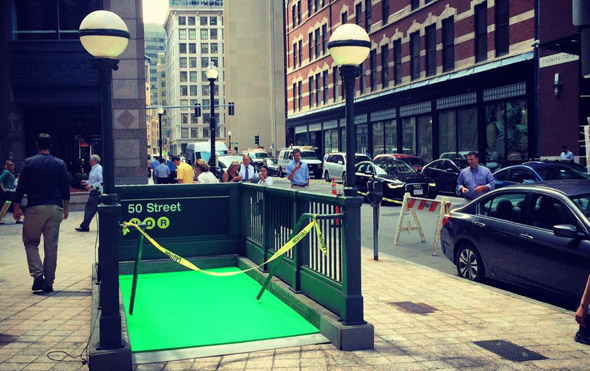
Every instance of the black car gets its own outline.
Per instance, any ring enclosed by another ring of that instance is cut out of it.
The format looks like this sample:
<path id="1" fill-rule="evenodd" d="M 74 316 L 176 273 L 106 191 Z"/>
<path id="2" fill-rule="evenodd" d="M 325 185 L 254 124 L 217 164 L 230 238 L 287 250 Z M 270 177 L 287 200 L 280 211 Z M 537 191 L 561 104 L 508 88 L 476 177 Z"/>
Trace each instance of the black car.
<path id="1" fill-rule="evenodd" d="M 362 194 L 366 194 L 368 190 L 367 185 L 368 181 L 374 176 L 384 181 L 383 192 L 384 198 L 393 200 L 402 201 L 405 193 L 408 192 L 413 196 L 418 197 L 424 197 L 434 199 L 437 195 L 437 187 L 433 180 L 415 172 L 413 168 L 406 164 L 405 162 L 396 160 L 387 163 L 385 169 L 368 161 L 361 162 L 356 165 L 356 184 L 358 191 Z"/>
<path id="2" fill-rule="evenodd" d="M 578 179 L 590 179 L 584 167 L 578 164 L 568 162 L 548 161 L 529 161 L 519 165 L 515 165 L 507 167 L 498 171 L 493 174 L 496 181 L 495 188 L 499 188 L 522 183 L 532 183 L 553 180 Z"/>
<path id="3" fill-rule="evenodd" d="M 457 188 L 457 179 L 462 169 L 466 168 L 468 165 L 467 161 L 462 159 L 437 159 L 424 166 L 422 170 L 422 174 L 433 179 L 436 183 L 440 192 L 451 193 L 459 197 L 463 196 Z"/>
<path id="4" fill-rule="evenodd" d="M 479 281 L 486 277 L 524 287 L 553 293 L 563 298 L 578 300 L 582 293 L 590 271 L 590 180 L 565 180 L 506 187 L 489 192 L 464 206 L 453 210 L 443 218 L 441 233 L 442 252 L 457 266 L 458 275 L 467 279 Z"/>

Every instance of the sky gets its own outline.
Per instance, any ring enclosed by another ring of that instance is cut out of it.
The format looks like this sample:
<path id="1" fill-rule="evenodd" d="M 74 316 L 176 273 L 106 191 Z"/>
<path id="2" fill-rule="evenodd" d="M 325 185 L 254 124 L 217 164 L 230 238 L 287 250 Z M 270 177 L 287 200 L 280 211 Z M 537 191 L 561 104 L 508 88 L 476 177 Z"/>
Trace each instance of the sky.
<path id="1" fill-rule="evenodd" d="M 167 13 L 168 5 L 168 0 L 143 0 L 143 15 L 144 23 L 154 23 L 163 24 Z"/>

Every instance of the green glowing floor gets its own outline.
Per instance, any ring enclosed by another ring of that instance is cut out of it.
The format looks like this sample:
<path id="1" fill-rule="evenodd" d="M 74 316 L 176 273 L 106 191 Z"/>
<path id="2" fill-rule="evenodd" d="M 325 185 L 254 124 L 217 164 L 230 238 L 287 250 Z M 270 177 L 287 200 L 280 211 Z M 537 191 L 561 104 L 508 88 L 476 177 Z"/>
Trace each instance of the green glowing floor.
<path id="1" fill-rule="evenodd" d="M 259 302 L 255 299 L 262 286 L 245 274 L 226 277 L 214 277 L 191 271 L 146 274 L 139 275 L 133 316 L 128 313 L 132 279 L 131 275 L 120 275 L 120 284 L 126 310 L 127 322 L 132 351 L 137 352 L 183 348 L 235 343 L 320 333 L 317 329 L 267 290 Z M 235 271 L 236 266 L 211 270 L 220 272 Z"/>

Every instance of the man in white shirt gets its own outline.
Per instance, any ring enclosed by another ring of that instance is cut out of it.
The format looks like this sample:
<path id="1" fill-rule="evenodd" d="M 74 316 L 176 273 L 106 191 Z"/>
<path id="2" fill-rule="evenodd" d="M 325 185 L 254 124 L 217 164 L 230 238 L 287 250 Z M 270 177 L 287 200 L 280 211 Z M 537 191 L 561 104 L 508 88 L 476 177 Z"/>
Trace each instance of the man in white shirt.
<path id="1" fill-rule="evenodd" d="M 568 149 L 567 145 L 564 145 L 561 147 L 560 160 L 569 160 L 573 161 L 574 159 L 574 154 Z"/>
<path id="2" fill-rule="evenodd" d="M 80 183 L 85 187 L 85 189 L 90 191 L 84 214 L 84 219 L 79 228 L 75 228 L 76 231 L 81 232 L 89 232 L 89 227 L 91 222 L 97 211 L 97 207 L 100 201 L 100 191 L 103 181 L 103 170 L 100 164 L 101 158 L 95 154 L 90 157 L 91 172 L 90 172 L 88 181 L 84 180 Z"/>
<path id="3" fill-rule="evenodd" d="M 254 181 L 258 179 L 258 175 L 255 170 L 253 166 L 249 164 L 251 160 L 249 156 L 247 154 L 243 156 L 243 161 L 240 167 L 239 175 L 242 176 L 242 181 L 246 182 L 250 182 Z"/>

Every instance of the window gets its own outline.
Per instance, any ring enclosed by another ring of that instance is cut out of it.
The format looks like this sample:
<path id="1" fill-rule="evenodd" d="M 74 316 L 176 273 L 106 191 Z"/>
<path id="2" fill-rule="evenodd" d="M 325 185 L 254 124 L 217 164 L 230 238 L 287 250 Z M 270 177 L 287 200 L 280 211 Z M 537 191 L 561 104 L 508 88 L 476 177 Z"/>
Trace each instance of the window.
<path id="1" fill-rule="evenodd" d="M 467 151 L 471 151 L 478 147 L 478 130 L 477 109 L 474 107 L 463 108 L 440 111 L 438 115 L 438 133 L 439 153 L 457 153 Z"/>
<path id="2" fill-rule="evenodd" d="M 197 128 L 190 128 L 191 138 L 197 138 Z M 192 122 L 192 118 L 191 116 L 191 120 Z"/>
<path id="3" fill-rule="evenodd" d="M 359 86 L 359 90 L 360 94 L 364 94 L 365 84 L 365 64 L 364 62 L 360 64 L 359 69 L 360 67 Z"/>
<path id="4" fill-rule="evenodd" d="M 442 23 L 442 44 L 443 42 L 442 51 L 442 59 L 443 71 L 448 71 L 454 69 L 454 17 L 450 17 L 443 20 Z"/>
<path id="5" fill-rule="evenodd" d="M 318 11 L 320 7 L 319 6 L 319 0 L 314 0 L 314 8 L 316 12 Z"/>
<path id="6" fill-rule="evenodd" d="M 209 58 L 207 57 L 201 57 L 201 67 L 203 68 L 207 68 L 209 65 Z"/>
<path id="7" fill-rule="evenodd" d="M 512 169 L 511 169 L 509 178 L 508 180 L 512 182 L 519 183 L 524 183 L 525 181 L 534 182 L 536 179 L 532 172 L 527 169 L 523 169 L 516 168 Z"/>
<path id="8" fill-rule="evenodd" d="M 181 128 L 181 138 L 185 139 L 188 138 L 189 138 L 189 129 L 187 128 Z"/>
<path id="9" fill-rule="evenodd" d="M 195 57 L 190 57 L 189 60 L 189 68 L 196 68 L 197 66 L 197 58 Z"/>
<path id="10" fill-rule="evenodd" d="M 195 24 L 195 17 L 188 17 L 188 25 L 190 26 L 194 26 Z"/>
<path id="11" fill-rule="evenodd" d="M 206 17 L 200 17 L 200 25 L 202 26 L 206 26 L 208 23 L 208 18 Z"/>
<path id="12" fill-rule="evenodd" d="M 187 34 L 186 29 L 180 29 L 179 32 L 179 40 L 186 40 Z"/>
<path id="13" fill-rule="evenodd" d="M 321 86 L 321 75 L 318 73 L 315 78 L 315 87 L 316 93 L 315 98 L 315 105 L 318 106 L 319 106 L 320 102 Z"/>
<path id="14" fill-rule="evenodd" d="M 202 95 L 204 96 L 208 96 L 210 91 L 209 86 L 210 85 L 202 85 Z M 206 81 L 205 79 L 204 81 Z"/>
<path id="15" fill-rule="evenodd" d="M 189 74 L 189 78 L 190 82 L 196 82 L 197 80 L 197 72 L 195 71 L 190 71 Z"/>
<path id="16" fill-rule="evenodd" d="M 370 87 L 371 91 L 375 90 L 377 86 L 377 61 L 376 50 L 371 50 L 370 53 Z"/>
<path id="17" fill-rule="evenodd" d="M 357 147 L 356 148 L 356 152 L 361 153 L 366 153 L 368 150 L 368 125 L 366 124 L 360 124 L 362 125 L 357 125 L 355 126 Z"/>
<path id="18" fill-rule="evenodd" d="M 417 156 L 420 157 L 427 162 L 433 161 L 432 132 L 432 119 L 430 115 L 423 115 L 417 117 L 417 132 L 416 136 L 417 140 Z"/>
<path id="19" fill-rule="evenodd" d="M 195 85 L 191 85 L 190 88 L 190 94 L 191 96 L 195 96 L 198 95 L 198 87 Z"/>
<path id="20" fill-rule="evenodd" d="M 196 40 L 196 30 L 194 29 L 189 29 L 189 40 Z"/>
<path id="21" fill-rule="evenodd" d="M 201 43 L 201 54 L 209 54 L 209 44 L 207 43 Z"/>
<path id="22" fill-rule="evenodd" d="M 323 91 L 322 89 L 323 97 L 323 104 L 327 104 L 328 102 L 328 72 L 327 70 L 323 72 L 323 82 L 322 80 L 323 86 Z"/>
<path id="23" fill-rule="evenodd" d="M 495 44 L 496 56 L 499 56 L 507 54 L 509 50 L 509 0 L 495 0 Z"/>
<path id="24" fill-rule="evenodd" d="M 210 32 L 210 36 L 211 40 L 217 40 L 218 38 L 218 30 L 216 29 L 211 29 Z"/>
<path id="25" fill-rule="evenodd" d="M 401 122 L 402 126 L 402 153 L 406 154 L 410 154 L 414 155 L 416 152 L 416 117 L 406 117 L 408 118 L 403 118 Z"/>
<path id="26" fill-rule="evenodd" d="M 188 96 L 188 86 L 185 85 L 181 85 L 181 96 Z"/>
<path id="27" fill-rule="evenodd" d="M 420 0 L 411 0 L 411 10 L 415 10 L 415 9 L 419 8 L 420 2 Z"/>
<path id="28" fill-rule="evenodd" d="M 299 112 L 301 110 L 302 102 L 302 82 L 300 81 L 297 83 L 298 87 L 297 91 L 298 93 L 298 98 L 297 100 L 298 104 L 298 108 Z"/>
<path id="29" fill-rule="evenodd" d="M 528 159 L 528 117 L 527 102 L 526 98 L 517 98 L 514 99 L 492 102 L 485 105 L 486 139 L 486 163 L 500 161 L 498 160 L 520 161 Z"/>
<path id="30" fill-rule="evenodd" d="M 519 223 L 523 223 L 523 208 L 525 207 L 526 193 L 504 193 L 493 198 L 489 199 L 484 203 L 480 204 L 479 214 L 486 216 L 504 220 Z"/>
<path id="31" fill-rule="evenodd" d="M 341 24 L 346 24 L 348 19 L 348 14 L 347 12 L 343 12 L 341 15 Z"/>
<path id="32" fill-rule="evenodd" d="M 209 37 L 209 33 L 207 29 L 201 29 L 200 32 L 200 39 L 203 40 L 208 40 Z"/>
<path id="33" fill-rule="evenodd" d="M 194 43 L 189 43 L 189 53 L 192 54 L 196 54 L 196 44 Z"/>
<path id="34" fill-rule="evenodd" d="M 411 76 L 412 80 L 420 78 L 420 39 L 419 30 L 410 35 L 410 58 L 411 56 L 410 64 Z"/>
<path id="35" fill-rule="evenodd" d="M 209 20 L 210 21 L 210 25 L 212 26 L 216 26 L 217 24 L 217 17 L 213 16 L 211 16 Z"/>
<path id="36" fill-rule="evenodd" d="M 300 0 L 297 4 L 297 24 L 300 24 L 301 22 L 301 2 Z"/>
<path id="37" fill-rule="evenodd" d="M 309 90 L 308 88 L 309 94 L 309 106 L 310 108 L 313 107 L 314 99 L 314 81 L 313 77 L 309 77 Z"/>
<path id="38" fill-rule="evenodd" d="M 180 74 L 180 82 L 187 82 L 188 78 L 188 75 L 186 71 L 181 71 Z"/>
<path id="39" fill-rule="evenodd" d="M 310 32 L 308 35 L 308 41 L 309 57 L 309 61 L 311 61 L 313 57 L 313 32 Z"/>
<path id="40" fill-rule="evenodd" d="M 183 57 L 179 58 L 179 67 L 182 68 L 186 68 L 187 66 L 187 58 Z"/>
<path id="41" fill-rule="evenodd" d="M 219 67 L 219 62 L 218 57 L 211 57 L 211 65 L 212 63 L 215 67 Z"/>
<path id="42" fill-rule="evenodd" d="M 402 63 L 401 59 L 402 54 L 401 45 L 401 39 L 396 39 L 393 44 L 394 50 L 394 84 L 400 84 L 402 81 Z"/>
<path id="43" fill-rule="evenodd" d="M 205 71 L 202 71 L 201 74 L 201 80 L 204 82 L 208 81 Z"/>
<path id="44" fill-rule="evenodd" d="M 475 52 L 476 62 L 485 61 L 487 58 L 487 1 L 475 6 Z"/>
<path id="45" fill-rule="evenodd" d="M 388 19 L 390 14 L 390 7 L 389 0 L 383 0 L 381 1 L 382 9 L 382 24 L 385 25 L 388 23 Z"/>
<path id="46" fill-rule="evenodd" d="M 179 43 L 179 53 L 182 54 L 186 54 L 187 50 L 186 45 L 186 43 Z"/>
<path id="47" fill-rule="evenodd" d="M 207 128 L 203 128 L 203 138 L 208 138 L 209 136 L 209 129 Z M 203 118 L 205 123 L 208 123 L 209 121 L 209 114 L 206 114 L 205 113 Z M 205 121 L 205 115 L 207 116 L 207 119 Z"/>
<path id="48" fill-rule="evenodd" d="M 292 23 L 294 29 L 297 25 L 296 7 L 294 4 L 292 7 Z"/>
<path id="49" fill-rule="evenodd" d="M 426 75 L 429 76 L 436 74 L 436 25 L 431 25 L 425 29 L 425 39 L 426 56 L 425 65 Z"/>
<path id="50" fill-rule="evenodd" d="M 338 98 L 338 67 L 334 67 L 332 72 L 333 76 L 333 100 L 335 103 Z"/>
<path id="51" fill-rule="evenodd" d="M 293 46 L 293 67 L 296 67 L 297 65 L 297 58 L 298 54 L 297 49 L 297 43 L 294 43 Z"/>
<path id="52" fill-rule="evenodd" d="M 186 17 L 179 17 L 178 20 L 178 24 L 181 25 L 186 25 Z"/>
<path id="53" fill-rule="evenodd" d="M 367 32 L 369 32 L 371 27 L 372 21 L 372 3 L 371 5 L 372 0 L 365 0 L 365 27 Z"/>
<path id="54" fill-rule="evenodd" d="M 299 62 L 299 66 L 301 66 L 303 57 L 302 50 L 302 40 L 299 40 L 298 43 L 298 48 L 299 56 L 298 60 Z"/>
<path id="55" fill-rule="evenodd" d="M 319 28 L 315 30 L 315 52 L 315 57 L 317 58 L 319 57 L 320 47 L 321 38 L 320 34 L 320 30 Z"/>
<path id="56" fill-rule="evenodd" d="M 218 52 L 218 43 L 211 43 L 210 46 L 211 50 L 211 54 L 217 54 Z"/>
<path id="57" fill-rule="evenodd" d="M 322 25 L 322 52 L 325 56 L 327 53 L 327 45 L 328 41 L 327 28 L 327 24 L 323 24 L 325 25 Z"/>
<path id="58" fill-rule="evenodd" d="M 308 8 L 308 17 L 310 17 L 312 15 L 313 11 L 313 0 L 307 0 Z"/>
<path id="59" fill-rule="evenodd" d="M 295 112 L 297 108 L 297 84 L 295 83 L 292 84 L 293 100 L 293 111 Z"/>
<path id="60" fill-rule="evenodd" d="M 362 19 L 361 15 L 362 9 L 362 5 L 361 3 L 357 3 L 355 7 L 355 20 L 356 24 L 362 27 Z"/>
<path id="61" fill-rule="evenodd" d="M 381 48 L 381 68 L 382 66 L 381 75 L 381 79 L 382 87 L 384 88 L 388 86 L 389 84 L 389 64 L 388 66 L 389 52 L 388 45 L 383 45 Z"/>

